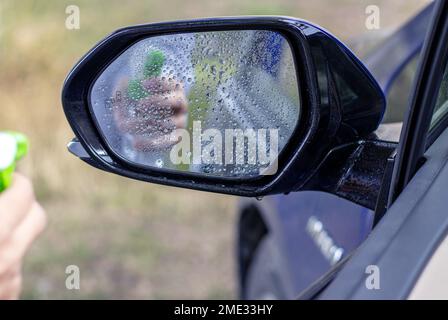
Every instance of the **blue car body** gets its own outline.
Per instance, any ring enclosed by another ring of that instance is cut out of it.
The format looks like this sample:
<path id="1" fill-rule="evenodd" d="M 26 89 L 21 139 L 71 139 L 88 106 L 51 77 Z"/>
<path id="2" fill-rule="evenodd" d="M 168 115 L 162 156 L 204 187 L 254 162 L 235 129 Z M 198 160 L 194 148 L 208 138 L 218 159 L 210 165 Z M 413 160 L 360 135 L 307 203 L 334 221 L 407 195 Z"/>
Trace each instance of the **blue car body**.
<path id="1" fill-rule="evenodd" d="M 298 192 L 285 195 L 271 196 L 261 200 L 242 200 L 238 234 L 238 257 L 241 294 L 242 298 L 293 298 L 328 271 L 336 261 L 331 260 L 331 254 L 335 254 L 337 249 L 344 256 L 348 255 L 364 241 L 374 226 L 374 213 L 368 209 L 330 194 L 319 192 Z M 402 70 L 420 51 L 431 16 L 433 4 L 431 4 L 383 42 L 361 60 L 374 76 L 387 98 L 392 85 Z"/>

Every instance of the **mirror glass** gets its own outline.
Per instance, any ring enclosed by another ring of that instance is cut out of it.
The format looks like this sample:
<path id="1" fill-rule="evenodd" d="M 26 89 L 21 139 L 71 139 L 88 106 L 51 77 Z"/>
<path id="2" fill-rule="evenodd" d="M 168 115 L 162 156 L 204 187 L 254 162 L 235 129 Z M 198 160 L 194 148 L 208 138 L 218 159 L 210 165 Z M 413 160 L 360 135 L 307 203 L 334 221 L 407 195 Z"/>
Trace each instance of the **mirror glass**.
<path id="1" fill-rule="evenodd" d="M 278 156 L 290 138 L 298 122 L 300 111 L 300 98 L 296 71 L 292 51 L 288 41 L 280 33 L 264 30 L 239 30 L 173 34 L 145 38 L 131 46 L 108 66 L 94 83 L 90 95 L 90 105 L 98 126 L 111 150 L 125 160 L 141 166 L 233 178 L 245 178 L 276 173 Z"/>

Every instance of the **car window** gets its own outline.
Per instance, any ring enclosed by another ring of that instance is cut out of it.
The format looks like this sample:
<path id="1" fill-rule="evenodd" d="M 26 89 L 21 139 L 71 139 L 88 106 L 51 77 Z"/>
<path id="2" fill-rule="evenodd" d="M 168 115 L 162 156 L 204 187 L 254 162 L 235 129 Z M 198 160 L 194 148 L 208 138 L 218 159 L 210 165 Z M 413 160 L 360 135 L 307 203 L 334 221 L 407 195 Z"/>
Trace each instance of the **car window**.
<path id="1" fill-rule="evenodd" d="M 387 100 L 388 106 L 385 115 L 383 119 L 383 123 L 388 123 L 403 122 L 404 117 L 407 109 L 409 105 L 409 98 L 410 94 L 417 68 L 419 57 L 419 53 L 412 58 L 400 72 L 392 84 L 387 95 Z"/>
<path id="2" fill-rule="evenodd" d="M 439 124 L 441 125 L 442 120 L 445 119 L 448 112 L 448 69 L 446 69 L 444 74 L 438 94 L 436 104 L 434 109 L 432 118 L 430 126 L 430 130 L 435 129 Z"/>
<path id="3" fill-rule="evenodd" d="M 381 124 L 376 132 L 378 137 L 383 140 L 395 142 L 399 141 L 403 120 L 409 105 L 409 99 L 420 55 L 416 54 L 401 70 L 392 83 L 387 95 L 387 108 Z"/>

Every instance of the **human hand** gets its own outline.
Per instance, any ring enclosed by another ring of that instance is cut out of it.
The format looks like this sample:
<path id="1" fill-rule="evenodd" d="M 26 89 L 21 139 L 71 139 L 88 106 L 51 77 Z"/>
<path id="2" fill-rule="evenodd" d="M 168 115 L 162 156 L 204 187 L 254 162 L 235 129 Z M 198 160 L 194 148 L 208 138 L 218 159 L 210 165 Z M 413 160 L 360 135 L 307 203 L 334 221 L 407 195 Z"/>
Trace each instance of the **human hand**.
<path id="1" fill-rule="evenodd" d="M 115 99 L 114 112 L 114 119 L 117 126 L 120 131 L 131 136 L 133 146 L 136 150 L 144 152 L 165 149 L 173 145 L 179 141 L 172 141 L 171 133 L 175 130 L 186 127 L 188 106 L 187 99 L 185 95 L 183 85 L 174 81 L 155 77 L 141 81 L 142 87 L 150 94 L 145 97 L 137 100 L 132 99 L 126 94 L 120 99 Z M 118 86 L 121 88 L 126 87 L 127 81 Z M 120 92 L 126 92 L 126 90 L 120 90 Z"/>
<path id="2" fill-rule="evenodd" d="M 36 201 L 32 185 L 28 179 L 19 174 L 15 174 L 12 185 L 2 193 L 0 195 L 0 299 L 17 299 L 20 295 L 22 280 L 21 268 L 23 259 L 25 254 L 35 239 L 43 230 L 46 224 L 46 219 L 45 212 Z"/>

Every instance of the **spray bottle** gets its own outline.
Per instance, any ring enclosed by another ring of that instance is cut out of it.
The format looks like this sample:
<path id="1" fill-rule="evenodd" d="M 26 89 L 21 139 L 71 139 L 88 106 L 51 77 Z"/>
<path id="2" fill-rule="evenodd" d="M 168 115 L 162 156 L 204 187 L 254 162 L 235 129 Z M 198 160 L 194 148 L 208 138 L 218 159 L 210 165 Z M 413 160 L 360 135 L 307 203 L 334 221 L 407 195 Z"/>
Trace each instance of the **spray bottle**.
<path id="1" fill-rule="evenodd" d="M 143 79 L 148 79 L 154 77 L 160 77 L 165 60 L 165 56 L 163 52 L 159 50 L 153 50 L 147 56 L 144 64 L 143 73 Z M 128 90 L 128 96 L 133 100 L 139 100 L 145 98 L 151 94 L 143 87 L 141 79 L 134 79 L 129 81 Z"/>
<path id="2" fill-rule="evenodd" d="M 0 132 L 0 193 L 9 187 L 12 182 L 13 174 L 16 166 L 16 162 L 23 158 L 27 154 L 29 146 L 28 140 L 26 136 L 20 133 L 8 131 L 9 132 Z"/>

